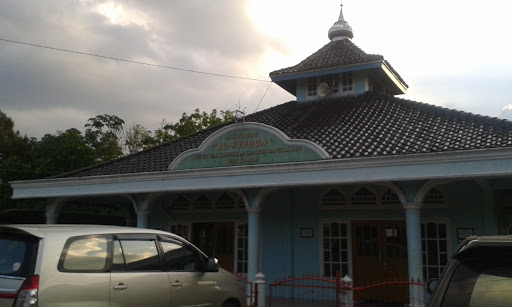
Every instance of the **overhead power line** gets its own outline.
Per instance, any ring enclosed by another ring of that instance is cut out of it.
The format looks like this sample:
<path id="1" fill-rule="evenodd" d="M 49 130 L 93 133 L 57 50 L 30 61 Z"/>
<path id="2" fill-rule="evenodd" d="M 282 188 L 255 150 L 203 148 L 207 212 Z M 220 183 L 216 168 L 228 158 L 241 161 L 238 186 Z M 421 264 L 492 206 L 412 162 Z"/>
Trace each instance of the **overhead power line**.
<path id="1" fill-rule="evenodd" d="M 0 36 L 0 41 L 29 46 L 70 53 L 89 56 L 100 58 L 125 62 L 136 64 L 149 66 L 168 69 L 207 75 L 221 77 L 239 79 L 253 81 L 263 82 L 267 82 L 272 83 L 272 81 L 254 78 L 243 77 L 231 75 L 201 71 L 194 70 L 176 67 L 136 61 L 115 57 L 85 52 L 48 46 L 44 45 L 37 44 L 18 41 L 2 38 Z"/>

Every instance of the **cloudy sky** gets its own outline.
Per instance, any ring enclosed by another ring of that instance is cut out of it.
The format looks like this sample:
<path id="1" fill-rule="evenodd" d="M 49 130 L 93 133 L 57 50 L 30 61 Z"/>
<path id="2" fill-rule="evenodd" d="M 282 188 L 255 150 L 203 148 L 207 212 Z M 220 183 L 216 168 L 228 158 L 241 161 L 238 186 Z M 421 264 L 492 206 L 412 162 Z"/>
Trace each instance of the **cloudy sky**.
<path id="1" fill-rule="evenodd" d="M 327 32 L 338 17 L 340 0 L 112 0 L 2 0 L 0 4 L 0 109 L 15 121 L 15 130 L 33 137 L 73 128 L 82 129 L 88 119 L 99 114 L 114 114 L 124 119 L 127 125 L 138 123 L 152 130 L 158 128 L 163 119 L 169 122 L 177 121 L 183 112 L 191 113 L 196 108 L 206 111 L 242 109 L 247 114 L 295 99 L 276 85 L 269 83 L 269 72 L 296 64 L 329 42 Z M 438 0 L 422 1 L 400 0 L 344 0 L 343 14 L 355 31 L 354 43 L 368 53 L 383 55 L 407 82 L 410 88 L 404 98 L 485 115 L 512 118 L 512 82 L 512 48 L 510 15 L 512 2 L 501 0 Z M 74 53 L 16 43 L 12 41 L 78 52 Z M 202 74 L 173 69 L 169 67 L 208 73 Z M 109 59 L 104 57 L 124 59 L 130 62 Z M 105 56 L 94 57 L 83 53 Z"/>

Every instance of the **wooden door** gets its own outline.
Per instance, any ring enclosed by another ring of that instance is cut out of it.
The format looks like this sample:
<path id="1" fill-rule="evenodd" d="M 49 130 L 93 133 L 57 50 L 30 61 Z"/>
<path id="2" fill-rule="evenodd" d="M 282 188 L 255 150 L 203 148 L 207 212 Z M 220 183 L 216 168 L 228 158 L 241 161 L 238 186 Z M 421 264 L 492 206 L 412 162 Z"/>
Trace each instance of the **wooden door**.
<path id="1" fill-rule="evenodd" d="M 364 285 L 387 281 L 405 281 L 408 279 L 407 260 L 407 247 L 405 222 L 401 221 L 358 221 L 352 223 L 353 266 L 354 281 L 356 285 Z M 361 293 L 362 299 L 381 298 L 390 302 L 400 302 L 406 298 L 408 292 L 406 287 L 403 287 L 397 292 L 385 287 L 377 287 Z"/>
<path id="2" fill-rule="evenodd" d="M 235 241 L 234 223 L 216 223 L 214 226 L 214 247 L 215 245 L 214 255 L 219 261 L 221 267 L 230 272 L 234 274 L 234 239 Z"/>
<path id="3" fill-rule="evenodd" d="M 222 223 L 194 223 L 192 229 L 193 233 L 192 237 L 193 237 L 192 243 L 198 247 L 210 257 L 214 257 L 218 259 L 221 267 L 230 272 L 234 272 L 234 246 L 235 234 L 234 230 L 235 224 L 231 222 L 224 222 Z"/>

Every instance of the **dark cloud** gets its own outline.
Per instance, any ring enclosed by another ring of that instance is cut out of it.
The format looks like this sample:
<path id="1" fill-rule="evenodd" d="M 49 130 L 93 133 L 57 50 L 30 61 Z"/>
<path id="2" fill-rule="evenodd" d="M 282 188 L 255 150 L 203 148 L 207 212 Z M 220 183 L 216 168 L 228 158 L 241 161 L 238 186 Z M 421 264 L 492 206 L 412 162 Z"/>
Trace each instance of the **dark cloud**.
<path id="1" fill-rule="evenodd" d="M 2 70 L 0 77 L 0 108 L 15 120 L 16 128 L 31 136 L 39 137 L 45 134 L 74 127 L 81 128 L 89 117 L 105 113 L 118 115 L 128 123 L 139 123 L 149 128 L 156 128 L 164 117 L 169 121 L 177 120 L 183 112 L 191 112 L 196 108 L 208 111 L 212 109 L 234 109 L 238 105 L 247 109 L 256 108 L 269 83 L 217 77 L 142 65 L 0 41 L 0 66 Z M 248 77 L 267 78 L 268 72 L 254 76 L 254 66 L 267 48 L 286 50 L 282 44 L 258 33 L 246 15 L 245 2 L 240 0 L 218 1 L 189 0 L 185 1 L 127 1 L 119 2 L 129 18 L 122 23 L 112 23 L 110 19 L 98 12 L 99 1 L 0 1 L 1 38 L 154 64 L 215 73 Z M 287 96 L 277 92 L 278 97 Z"/>

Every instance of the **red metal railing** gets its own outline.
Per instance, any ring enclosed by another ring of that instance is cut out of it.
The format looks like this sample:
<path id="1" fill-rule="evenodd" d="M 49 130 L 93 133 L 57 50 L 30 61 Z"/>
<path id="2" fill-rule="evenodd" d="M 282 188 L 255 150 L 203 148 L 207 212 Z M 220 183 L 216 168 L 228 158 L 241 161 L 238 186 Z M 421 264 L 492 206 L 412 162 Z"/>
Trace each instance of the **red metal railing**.
<path id="1" fill-rule="evenodd" d="M 244 289 L 246 294 L 248 307 L 257 307 L 258 305 L 258 296 L 257 285 L 252 282 L 248 281 L 245 277 L 237 274 L 235 274 L 238 279 L 245 284 Z"/>
<path id="2" fill-rule="evenodd" d="M 371 283 L 352 288 L 354 306 L 378 306 L 391 304 L 394 306 L 417 306 L 424 305 L 425 292 L 426 284 L 418 280 L 405 281 L 395 280 L 389 280 L 391 281 L 386 281 Z"/>
<path id="3" fill-rule="evenodd" d="M 300 277 L 291 277 L 277 281 L 269 285 L 269 307 L 308 306 L 317 306 L 321 307 L 326 306 L 332 307 L 349 306 L 379 306 L 392 304 L 393 306 L 410 305 L 420 305 L 424 302 L 425 284 L 419 281 L 405 281 L 393 280 L 366 284 L 356 287 L 349 284 L 345 284 L 337 272 L 336 277 L 322 277 L 318 275 L 304 275 Z"/>
<path id="4" fill-rule="evenodd" d="M 286 279 L 283 279 L 269 285 L 269 307 L 276 306 L 333 306 L 333 302 L 336 307 L 340 306 L 340 292 L 341 285 L 339 273 L 334 278 L 324 277 L 317 275 L 310 275 L 306 274 L 299 277 L 292 276 Z"/>

